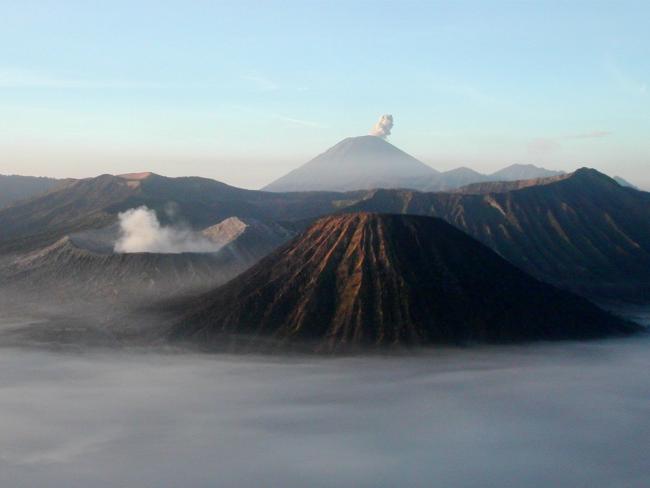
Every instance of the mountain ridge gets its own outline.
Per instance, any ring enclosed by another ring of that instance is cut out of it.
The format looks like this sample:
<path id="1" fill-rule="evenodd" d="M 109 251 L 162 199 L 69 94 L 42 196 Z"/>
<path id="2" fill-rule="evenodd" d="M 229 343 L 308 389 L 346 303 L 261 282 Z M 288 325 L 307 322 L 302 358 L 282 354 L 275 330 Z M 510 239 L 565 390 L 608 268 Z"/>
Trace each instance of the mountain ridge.
<path id="1" fill-rule="evenodd" d="M 457 168 L 444 172 L 440 172 L 396 147 L 381 137 L 368 135 L 344 139 L 309 161 L 263 187 L 262 191 L 286 192 L 367 190 L 380 188 L 399 189 L 412 189 L 420 191 L 449 191 L 465 185 L 489 181 L 509 181 L 559 176 L 564 172 L 548 170 L 529 164 L 514 164 L 491 174 L 483 174 L 466 167 Z"/>
<path id="2" fill-rule="evenodd" d="M 4 175 L 0 174 L 0 209 L 45 193 L 71 180 L 64 180 L 52 178 L 16 175 Z"/>
<path id="3" fill-rule="evenodd" d="M 105 175 L 74 181 L 57 190 L 37 198 L 0 210 L 0 254 L 29 251 L 54 243 L 66 235 L 86 230 L 99 229 L 115 223 L 120 212 L 144 206 L 155 211 L 162 225 L 179 219 L 195 229 L 201 229 L 233 216 L 269 221 L 292 220 L 322 215 L 336 210 L 338 200 L 348 198 L 352 195 L 324 192 L 316 194 L 288 194 L 264 192 L 237 188 L 211 179 L 196 177 L 172 178 L 151 174 L 144 178 Z"/>
<path id="4" fill-rule="evenodd" d="M 477 239 L 528 273 L 544 281 L 589 295 L 616 296 L 619 289 L 624 294 L 633 293 L 642 299 L 650 289 L 650 193 L 622 187 L 612 179 L 593 169 L 583 168 L 567 176 L 543 185 L 532 186 L 498 193 L 475 194 L 377 190 L 361 201 L 348 207 L 344 211 L 362 211 L 400 213 L 440 217 Z"/>
<path id="5" fill-rule="evenodd" d="M 492 181 L 505 181 L 526 180 L 530 179 L 554 177 L 563 175 L 566 172 L 560 171 L 550 170 L 536 166 L 532 164 L 526 164 L 516 163 L 488 175 Z"/>
<path id="6" fill-rule="evenodd" d="M 381 189 L 343 193 L 326 192 L 278 193 L 238 189 L 212 180 L 190 177 L 178 179 L 152 175 L 140 180 L 131 180 L 107 175 L 68 184 L 65 188 L 0 211 L 0 255 L 29 252 L 48 245 L 67 235 L 115 225 L 119 212 L 144 205 L 154 210 L 163 226 L 179 220 L 193 229 L 200 230 L 232 217 L 280 222 L 286 227 L 301 230 L 315 217 L 340 212 L 366 211 L 425 215 L 443 218 L 480 241 L 535 277 L 591 296 L 595 293 L 599 298 L 634 297 L 643 301 L 650 293 L 650 231 L 650 193 L 623 187 L 607 176 L 594 170 L 582 169 L 571 174 L 539 180 L 508 183 L 488 183 L 454 192 L 422 192 L 411 190 Z"/>
<path id="7" fill-rule="evenodd" d="M 220 247 L 213 252 L 114 252 L 114 244 L 119 235 L 118 226 L 68 235 L 43 248 L 4 260 L 0 264 L 0 276 L 4 290 L 11 289 L 41 297 L 40 301 L 64 300 L 68 302 L 99 301 L 135 303 L 144 298 L 162 297 L 204 289 L 226 282 L 255 263 L 292 237 L 293 233 L 276 224 L 249 223 L 237 234 L 219 233 L 220 229 L 209 228 L 207 233 Z"/>

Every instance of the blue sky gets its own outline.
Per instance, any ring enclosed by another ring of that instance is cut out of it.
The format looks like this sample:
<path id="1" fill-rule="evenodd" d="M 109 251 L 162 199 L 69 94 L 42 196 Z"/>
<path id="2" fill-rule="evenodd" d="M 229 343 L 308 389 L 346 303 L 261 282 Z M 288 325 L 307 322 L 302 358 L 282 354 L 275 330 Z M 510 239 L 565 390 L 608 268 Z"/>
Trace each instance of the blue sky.
<path id="1" fill-rule="evenodd" d="M 517 162 L 568 170 L 585 164 L 650 187 L 650 2 L 598 1 L 479 2 L 229 1 L 0 1 L 0 172 L 75 177 L 146 170 L 168 175 L 203 175 L 245 187 L 260 187 L 347 136 L 365 134 L 383 112 L 396 117 L 391 142 L 440 170 L 464 165 L 486 172 Z"/>

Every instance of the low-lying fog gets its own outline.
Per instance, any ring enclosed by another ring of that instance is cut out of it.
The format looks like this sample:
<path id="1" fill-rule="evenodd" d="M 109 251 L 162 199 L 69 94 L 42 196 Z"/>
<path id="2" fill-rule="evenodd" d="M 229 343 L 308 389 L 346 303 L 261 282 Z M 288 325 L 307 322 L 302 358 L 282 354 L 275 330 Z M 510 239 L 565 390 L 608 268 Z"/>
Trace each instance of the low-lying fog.
<path id="1" fill-rule="evenodd" d="M 410 357 L 286 358 L 121 351 L 64 352 L 8 348 L 0 348 L 0 486 L 15 487 L 364 487 L 550 487 L 650 487 L 650 337 L 642 336 L 599 342 L 432 351 Z"/>

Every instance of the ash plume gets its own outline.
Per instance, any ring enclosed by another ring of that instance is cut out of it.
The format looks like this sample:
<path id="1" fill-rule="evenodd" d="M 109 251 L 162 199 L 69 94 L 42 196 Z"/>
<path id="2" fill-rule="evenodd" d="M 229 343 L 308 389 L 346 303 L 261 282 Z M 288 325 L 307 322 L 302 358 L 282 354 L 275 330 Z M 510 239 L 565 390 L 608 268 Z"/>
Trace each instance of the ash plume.
<path id="1" fill-rule="evenodd" d="M 369 134 L 378 137 L 385 138 L 391 134 L 391 130 L 394 124 L 393 120 L 393 116 L 389 114 L 383 114 L 371 130 Z"/>
<path id="2" fill-rule="evenodd" d="M 120 236 L 114 246 L 114 251 L 118 253 L 135 253 L 139 252 L 162 253 L 207 252 L 216 252 L 221 246 L 211 241 L 200 234 L 188 229 L 161 225 L 154 211 L 144 206 L 131 209 L 119 214 Z"/>

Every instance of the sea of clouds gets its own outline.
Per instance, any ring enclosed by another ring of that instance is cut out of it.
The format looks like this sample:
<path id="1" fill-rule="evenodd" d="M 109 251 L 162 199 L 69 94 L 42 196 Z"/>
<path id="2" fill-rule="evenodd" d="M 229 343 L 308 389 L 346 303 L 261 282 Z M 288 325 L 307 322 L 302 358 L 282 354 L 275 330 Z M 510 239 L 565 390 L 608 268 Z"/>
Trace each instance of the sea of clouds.
<path id="1" fill-rule="evenodd" d="M 650 487 L 650 468 L 646 457 L 650 443 L 650 338 L 643 336 L 622 340 L 551 345 L 436 350 L 405 356 L 330 358 L 282 358 L 133 351 L 81 353 L 2 348 L 0 362 L 0 486 L 81 488 L 122 487 L 397 487 L 578 487 Z"/>

